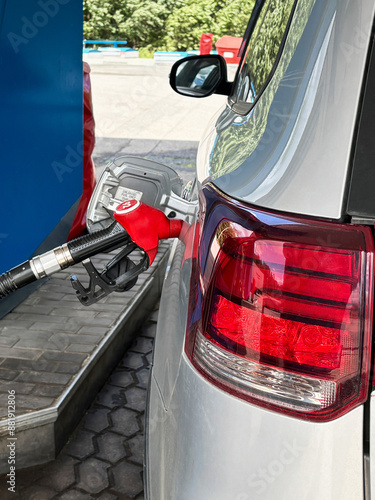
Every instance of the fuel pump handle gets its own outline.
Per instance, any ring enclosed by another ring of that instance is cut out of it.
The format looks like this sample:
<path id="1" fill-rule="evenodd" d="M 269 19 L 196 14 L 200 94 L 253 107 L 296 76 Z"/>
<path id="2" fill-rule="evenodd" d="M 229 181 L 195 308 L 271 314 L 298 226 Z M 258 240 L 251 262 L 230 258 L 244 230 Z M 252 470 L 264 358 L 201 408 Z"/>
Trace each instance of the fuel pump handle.
<path id="1" fill-rule="evenodd" d="M 114 213 L 114 217 L 128 233 L 134 243 L 141 248 L 147 253 L 151 265 L 155 258 L 158 248 L 159 240 L 171 238 L 178 238 L 185 221 L 178 219 L 168 219 L 166 215 L 160 210 L 145 204 L 137 200 L 129 200 L 119 205 Z"/>
<path id="2" fill-rule="evenodd" d="M 147 254 L 138 266 L 130 267 L 126 272 L 130 283 L 153 262 L 157 253 L 159 240 L 163 239 L 179 237 L 184 221 L 177 219 L 168 219 L 162 211 L 136 200 L 129 200 L 119 205 L 114 215 L 115 221 L 108 228 L 97 231 L 69 242 L 23 263 L 0 276 L 0 298 L 1 298 L 28 284 L 51 275 L 58 271 L 83 261 L 100 252 L 106 252 L 127 245 L 128 250 L 124 249 L 127 256 L 131 251 L 137 247 L 141 248 Z M 98 276 L 104 292 L 126 290 L 126 283 L 122 282 L 118 275 L 116 279 L 105 270 Z M 91 280 L 89 288 L 85 288 L 73 277 L 72 282 L 82 302 L 88 305 L 101 297 L 94 293 L 97 282 Z M 112 273 L 115 263 L 111 267 Z"/>

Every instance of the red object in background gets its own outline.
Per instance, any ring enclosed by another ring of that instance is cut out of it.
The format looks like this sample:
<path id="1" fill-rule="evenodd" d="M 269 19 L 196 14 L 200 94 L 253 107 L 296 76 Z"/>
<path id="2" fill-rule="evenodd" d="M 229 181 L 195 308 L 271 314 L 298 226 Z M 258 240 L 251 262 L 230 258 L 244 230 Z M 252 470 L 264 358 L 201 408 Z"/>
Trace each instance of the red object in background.
<path id="1" fill-rule="evenodd" d="M 160 210 L 145 204 L 136 200 L 129 200 L 119 205 L 114 215 L 114 217 L 126 230 L 133 241 L 148 254 L 151 265 L 157 253 L 159 240 L 179 237 L 184 222 L 179 219 L 168 219 L 166 215 Z"/>
<path id="2" fill-rule="evenodd" d="M 83 189 L 81 198 L 71 229 L 68 238 L 69 241 L 82 235 L 86 229 L 86 214 L 88 205 L 96 183 L 95 167 L 91 156 L 95 145 L 95 123 L 93 115 L 93 111 L 91 93 L 90 67 L 85 61 L 83 64 L 83 86 L 84 106 L 83 129 Z"/>
<path id="3" fill-rule="evenodd" d="M 200 55 L 203 55 L 210 54 L 211 50 L 212 50 L 213 34 L 209 33 L 204 33 L 201 35 L 200 44 Z"/>
<path id="4" fill-rule="evenodd" d="M 216 42 L 216 48 L 219 55 L 223 56 L 228 64 L 239 64 L 240 60 L 240 57 L 238 57 L 239 50 L 241 46 L 242 42 L 242 38 L 240 38 L 229 36 L 225 36 L 221 38 Z"/>

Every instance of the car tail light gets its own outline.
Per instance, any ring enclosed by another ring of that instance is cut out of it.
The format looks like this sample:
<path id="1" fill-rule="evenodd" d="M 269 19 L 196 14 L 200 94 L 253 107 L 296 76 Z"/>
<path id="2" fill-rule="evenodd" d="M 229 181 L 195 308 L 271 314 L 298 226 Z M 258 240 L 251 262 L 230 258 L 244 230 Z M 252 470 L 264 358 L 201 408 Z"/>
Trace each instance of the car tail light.
<path id="1" fill-rule="evenodd" d="M 204 218 L 200 223 L 201 232 L 197 265 L 192 278 L 186 353 L 196 368 L 215 385 L 241 398 L 273 410 L 285 412 L 300 418 L 326 421 L 338 417 L 364 401 L 367 396 L 370 366 L 370 340 L 372 320 L 374 247 L 371 230 L 367 227 L 325 222 L 272 213 L 252 208 L 224 197 L 211 185 L 204 189 Z"/>

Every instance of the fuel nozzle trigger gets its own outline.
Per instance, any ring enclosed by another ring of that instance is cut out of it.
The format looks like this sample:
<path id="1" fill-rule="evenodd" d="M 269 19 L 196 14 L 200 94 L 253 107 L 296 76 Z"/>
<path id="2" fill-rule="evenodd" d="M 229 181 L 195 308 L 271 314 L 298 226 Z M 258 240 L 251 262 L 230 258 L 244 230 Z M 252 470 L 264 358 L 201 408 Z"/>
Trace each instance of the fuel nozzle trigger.
<path id="1" fill-rule="evenodd" d="M 82 262 L 89 277 L 89 283 L 88 288 L 84 286 L 75 275 L 71 276 L 71 283 L 76 292 L 77 297 L 83 305 L 89 306 L 97 302 L 114 291 L 119 292 L 123 292 L 129 290 L 136 284 L 138 276 L 148 268 L 149 264 L 149 259 L 146 253 L 141 251 L 142 255 L 140 260 L 136 265 L 128 256 L 131 252 L 139 247 L 132 242 L 129 242 L 124 249 L 115 256 L 104 268 L 100 273 L 89 258 Z"/>

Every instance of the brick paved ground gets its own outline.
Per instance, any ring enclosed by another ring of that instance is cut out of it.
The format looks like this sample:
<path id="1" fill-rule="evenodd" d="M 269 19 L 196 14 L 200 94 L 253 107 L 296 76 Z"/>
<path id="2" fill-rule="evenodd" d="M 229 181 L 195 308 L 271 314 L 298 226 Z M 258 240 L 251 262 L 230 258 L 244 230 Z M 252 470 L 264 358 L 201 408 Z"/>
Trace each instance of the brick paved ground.
<path id="1" fill-rule="evenodd" d="M 84 283 L 87 275 L 81 264 L 59 272 L 15 309 L 0 321 L 0 422 L 7 418 L 7 389 L 17 390 L 17 411 L 23 414 L 50 406 L 58 399 L 82 366 L 83 366 L 109 332 L 136 294 L 140 291 L 160 260 L 167 247 L 162 243 L 154 265 L 141 275 L 132 290 L 122 293 L 114 293 L 88 308 L 84 307 L 77 299 L 70 283 L 69 276 L 75 273 Z M 117 252 L 109 254 L 98 254 L 92 260 L 100 270 Z"/>
<path id="2" fill-rule="evenodd" d="M 55 461 L 46 465 L 17 472 L 16 479 L 17 490 L 15 494 L 7 491 L 5 476 L 0 478 L 0 500 L 14 499 L 27 500 L 85 500 L 90 498 L 104 500 L 143 500 L 143 478 L 144 416 L 146 395 L 153 344 L 156 329 L 157 311 L 154 311 L 135 339 L 133 344 L 112 374 L 64 448 Z"/>

